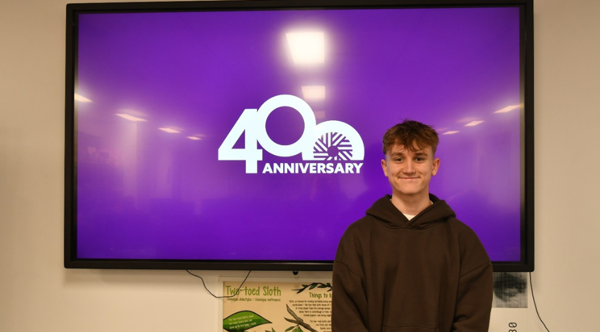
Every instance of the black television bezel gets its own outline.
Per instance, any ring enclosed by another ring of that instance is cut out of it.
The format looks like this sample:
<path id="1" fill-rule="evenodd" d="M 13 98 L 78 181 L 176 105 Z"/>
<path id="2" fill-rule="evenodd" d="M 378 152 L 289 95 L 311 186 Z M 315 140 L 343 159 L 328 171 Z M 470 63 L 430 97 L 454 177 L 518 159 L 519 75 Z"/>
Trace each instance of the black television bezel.
<path id="1" fill-rule="evenodd" d="M 82 13 L 196 11 L 269 10 L 284 9 L 304 9 L 399 8 L 446 8 L 469 7 L 521 7 L 521 93 L 524 107 L 521 114 L 523 138 L 521 142 L 521 174 L 525 176 L 521 181 L 521 256 L 520 262 L 508 261 L 493 261 L 494 272 L 532 272 L 534 268 L 534 177 L 533 44 L 533 0 L 388 0 L 302 0 L 276 1 L 222 1 L 170 2 L 106 3 L 66 4 L 66 15 L 65 143 L 64 264 L 65 268 L 108 269 L 152 269 L 231 270 L 300 271 L 332 271 L 333 261 L 233 261 L 193 260 L 83 259 L 77 258 L 76 217 L 76 178 L 76 125 L 74 96 L 76 83 L 77 15 Z"/>

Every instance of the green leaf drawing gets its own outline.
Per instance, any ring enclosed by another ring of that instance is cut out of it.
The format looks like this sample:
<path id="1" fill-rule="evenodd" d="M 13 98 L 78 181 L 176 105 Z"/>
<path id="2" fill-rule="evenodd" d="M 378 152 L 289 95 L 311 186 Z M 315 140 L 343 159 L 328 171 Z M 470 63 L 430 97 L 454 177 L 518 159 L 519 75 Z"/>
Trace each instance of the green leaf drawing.
<path id="1" fill-rule="evenodd" d="M 291 326 L 285 330 L 287 332 L 295 328 L 297 326 Z"/>
<path id="2" fill-rule="evenodd" d="M 251 328 L 265 324 L 272 323 L 259 315 L 251 311 L 240 311 L 229 316 L 223 320 L 223 329 L 229 332 L 240 332 L 245 331 Z"/>
<path id="3" fill-rule="evenodd" d="M 297 294 L 301 293 L 307 289 L 312 290 L 315 288 L 321 288 L 319 289 L 328 288 L 327 292 L 331 292 L 332 291 L 332 287 L 331 283 L 325 283 L 327 284 L 321 283 L 315 283 L 317 282 L 306 285 L 302 284 L 303 287 L 298 289 L 294 289 L 292 290 L 297 291 Z"/>

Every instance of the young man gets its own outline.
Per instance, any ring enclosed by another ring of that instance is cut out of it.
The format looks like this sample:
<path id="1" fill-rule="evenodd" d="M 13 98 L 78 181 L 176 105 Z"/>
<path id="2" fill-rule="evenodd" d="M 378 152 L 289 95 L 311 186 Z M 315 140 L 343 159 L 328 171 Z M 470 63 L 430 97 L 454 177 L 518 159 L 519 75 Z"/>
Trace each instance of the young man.
<path id="1" fill-rule="evenodd" d="M 467 226 L 457 219 L 452 209 L 442 200 L 429 193 L 429 181 L 438 171 L 441 161 L 434 155 L 440 138 L 431 127 L 415 121 L 408 120 L 389 129 L 383 137 L 383 151 L 386 157 L 381 162 L 382 168 L 392 187 L 392 195 L 387 195 L 375 202 L 366 212 L 366 216 L 349 226 L 340 242 L 334 263 L 333 276 L 332 332 L 393 332 L 483 332 L 488 330 L 493 288 L 493 275 L 490 260 L 475 233 Z"/>

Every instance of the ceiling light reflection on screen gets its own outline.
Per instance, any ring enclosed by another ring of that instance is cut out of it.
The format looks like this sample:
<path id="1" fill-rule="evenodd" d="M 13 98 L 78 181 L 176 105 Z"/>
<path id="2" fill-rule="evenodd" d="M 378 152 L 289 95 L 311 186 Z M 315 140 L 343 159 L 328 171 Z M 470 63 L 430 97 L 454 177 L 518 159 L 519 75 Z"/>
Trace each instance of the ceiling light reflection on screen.
<path id="1" fill-rule="evenodd" d="M 445 132 L 441 135 L 450 135 L 455 134 L 460 132 L 458 131 L 448 131 L 446 132 Z"/>
<path id="2" fill-rule="evenodd" d="M 325 34 L 322 32 L 288 32 L 286 36 L 288 44 L 294 63 L 298 65 L 322 64 L 325 60 Z"/>
<path id="3" fill-rule="evenodd" d="M 194 135 L 189 136 L 186 138 L 193 140 L 201 140 L 206 136 L 203 134 L 196 134 Z"/>
<path id="4" fill-rule="evenodd" d="M 302 86 L 302 92 L 305 100 L 320 100 L 325 99 L 326 93 L 326 91 L 325 86 Z"/>
<path id="5" fill-rule="evenodd" d="M 180 133 L 181 131 L 167 127 L 162 127 L 164 128 L 160 128 L 158 129 L 168 133 Z"/>
<path id="6" fill-rule="evenodd" d="M 472 121 L 464 125 L 470 127 L 479 125 L 480 124 L 484 122 L 483 120 L 480 120 L 476 121 Z"/>
<path id="7" fill-rule="evenodd" d="M 135 122 L 142 122 L 147 121 L 147 120 L 127 114 L 121 113 L 117 113 L 116 115 L 127 120 Z"/>
<path id="8" fill-rule="evenodd" d="M 506 113 L 512 111 L 516 109 L 520 109 L 522 106 L 522 104 L 517 104 L 519 105 L 511 105 L 499 110 L 494 112 L 495 113 Z"/>
<path id="9" fill-rule="evenodd" d="M 318 120 L 322 120 L 326 119 L 326 112 L 324 111 L 314 111 L 315 117 Z"/>
<path id="10" fill-rule="evenodd" d="M 93 101 L 83 96 L 76 93 L 74 95 L 74 100 L 77 101 L 86 103 L 90 103 Z"/>

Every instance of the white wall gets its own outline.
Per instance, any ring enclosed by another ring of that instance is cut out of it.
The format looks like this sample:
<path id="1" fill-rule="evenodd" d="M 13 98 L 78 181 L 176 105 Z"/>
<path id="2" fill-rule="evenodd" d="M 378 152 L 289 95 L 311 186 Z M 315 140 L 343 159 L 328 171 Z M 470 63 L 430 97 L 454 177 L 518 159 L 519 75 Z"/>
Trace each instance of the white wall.
<path id="1" fill-rule="evenodd" d="M 199 280 L 179 271 L 69 270 L 63 269 L 63 200 L 65 5 L 65 0 L 1 0 L 0 5 L 0 331 L 15 332 L 44 331 L 219 331 L 218 302 L 205 293 Z M 600 178 L 596 171 L 600 160 L 597 144 L 600 140 L 600 38 L 600 0 L 537 0 L 535 8 L 535 68 L 536 248 L 537 266 L 533 276 L 534 288 L 540 311 L 551 331 L 596 331 L 596 304 L 600 296 L 600 287 L 596 281 L 600 271 L 600 219 L 592 212 L 599 195 Z M 219 275 L 243 275 L 242 272 L 204 272 L 210 288 L 217 289 Z M 535 312 L 531 310 L 530 332 L 544 331 L 534 318 Z M 255 276 L 272 276 L 263 272 Z"/>
<path id="2" fill-rule="evenodd" d="M 551 331 L 597 331 L 598 300 L 600 296 L 600 286 L 597 281 L 600 274 L 600 219 L 594 211 L 600 197 L 599 151 L 600 135 L 600 92 L 600 1 L 594 0 L 563 1 L 557 0 L 543 0 L 536 3 L 535 16 L 535 157 L 536 161 L 535 172 L 536 255 L 537 263 L 533 277 L 534 289 L 539 309 Z"/>

